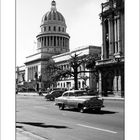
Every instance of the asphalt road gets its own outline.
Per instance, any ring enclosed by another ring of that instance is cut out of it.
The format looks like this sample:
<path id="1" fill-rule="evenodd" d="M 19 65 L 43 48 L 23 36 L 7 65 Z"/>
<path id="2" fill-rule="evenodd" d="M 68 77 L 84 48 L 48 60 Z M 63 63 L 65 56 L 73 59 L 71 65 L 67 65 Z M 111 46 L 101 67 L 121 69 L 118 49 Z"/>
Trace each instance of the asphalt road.
<path id="1" fill-rule="evenodd" d="M 16 127 L 24 130 L 41 137 L 44 138 L 52 140 L 124 140 L 124 101 L 105 100 L 104 102 L 105 106 L 101 111 L 100 113 L 95 112 L 95 111 L 83 113 L 78 112 L 77 110 L 69 109 L 62 111 L 59 110 L 57 106 L 55 106 L 53 101 L 46 101 L 43 96 L 29 96 L 17 95 L 16 98 Z"/>

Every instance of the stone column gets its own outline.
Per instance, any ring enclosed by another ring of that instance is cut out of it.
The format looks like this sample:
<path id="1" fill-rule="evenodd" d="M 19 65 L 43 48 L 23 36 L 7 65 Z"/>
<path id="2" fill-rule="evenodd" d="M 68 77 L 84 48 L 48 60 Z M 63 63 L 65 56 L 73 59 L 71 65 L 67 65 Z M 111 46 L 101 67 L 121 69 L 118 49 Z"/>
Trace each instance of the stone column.
<path id="1" fill-rule="evenodd" d="M 29 68 L 27 68 L 28 72 L 26 73 L 28 73 L 27 77 L 27 81 L 29 81 Z"/>
<path id="2" fill-rule="evenodd" d="M 33 66 L 32 69 L 32 75 L 31 79 L 33 79 Z"/>
<path id="3" fill-rule="evenodd" d="M 63 36 L 63 48 L 65 48 L 65 38 Z"/>
<path id="4" fill-rule="evenodd" d="M 31 68 L 29 68 L 29 81 L 31 78 Z"/>
<path id="5" fill-rule="evenodd" d="M 62 37 L 60 37 L 60 45 L 62 48 Z"/>
<path id="6" fill-rule="evenodd" d="M 117 21 L 117 25 L 118 29 L 117 27 L 118 39 L 118 50 L 119 54 L 121 50 L 120 47 L 120 40 L 121 42 L 120 34 L 121 30 L 120 32 L 120 17 L 118 17 Z"/>
<path id="7" fill-rule="evenodd" d="M 42 42 L 43 46 L 41 47 L 44 47 L 44 37 L 42 37 Z"/>
<path id="8" fill-rule="evenodd" d="M 66 50 L 67 48 L 68 44 L 67 46 L 68 42 L 66 37 L 65 39 L 65 46 Z"/>
<path id="9" fill-rule="evenodd" d="M 30 66 L 30 81 L 32 77 L 32 70 Z"/>
<path id="10" fill-rule="evenodd" d="M 51 46 L 51 37 L 49 35 L 49 46 Z"/>
<path id="11" fill-rule="evenodd" d="M 64 45 L 64 38 L 62 36 L 62 48 Z"/>
<path id="12" fill-rule="evenodd" d="M 43 40 L 44 44 L 43 46 L 45 47 L 46 43 L 46 37 L 43 37 L 44 41 Z"/>
<path id="13" fill-rule="evenodd" d="M 99 94 L 102 94 L 102 74 L 100 70 L 99 72 L 99 81 L 98 88 L 99 88 L 98 91 L 99 89 Z"/>
<path id="14" fill-rule="evenodd" d="M 47 46 L 47 37 L 45 35 L 45 46 Z"/>
<path id="15" fill-rule="evenodd" d="M 118 82 L 117 69 L 115 69 L 114 72 L 114 77 L 113 84 L 114 94 L 116 95 L 118 91 Z"/>
<path id="16" fill-rule="evenodd" d="M 69 49 L 69 39 L 67 39 L 67 49 Z"/>
<path id="17" fill-rule="evenodd" d="M 30 81 L 32 77 L 32 70 L 30 66 Z"/>
<path id="18" fill-rule="evenodd" d="M 47 46 L 49 46 L 49 36 L 47 36 Z"/>
<path id="19" fill-rule="evenodd" d="M 121 69 L 119 69 L 118 82 L 118 96 L 121 96 L 121 89 L 122 91 L 121 84 Z"/>
<path id="20" fill-rule="evenodd" d="M 42 48 L 44 45 L 44 40 L 42 36 Z"/>
<path id="21" fill-rule="evenodd" d="M 28 68 L 28 82 L 30 78 L 30 68 Z"/>
<path id="22" fill-rule="evenodd" d="M 42 37 L 40 37 L 41 45 L 42 48 Z"/>
<path id="23" fill-rule="evenodd" d="M 56 35 L 56 48 L 58 45 L 58 37 Z"/>
<path id="24" fill-rule="evenodd" d="M 33 66 L 32 75 L 32 79 L 34 79 L 34 68 Z"/>
<path id="25" fill-rule="evenodd" d="M 118 31 L 117 27 L 118 29 L 117 24 L 117 18 L 116 16 L 114 22 L 115 34 L 115 53 L 119 52 L 118 51 Z"/>
<path id="26" fill-rule="evenodd" d="M 113 26 L 113 22 L 112 15 L 109 20 L 109 56 L 113 57 L 114 49 L 113 44 L 114 40 L 113 37 L 114 39 Z"/>
<path id="27" fill-rule="evenodd" d="M 103 46 L 103 57 L 105 60 L 107 56 L 106 55 L 106 30 L 105 23 L 105 19 L 103 19 L 102 22 L 102 32 Z"/>
<path id="28" fill-rule="evenodd" d="M 63 48 L 65 48 L 65 38 L 63 38 L 63 43 L 64 41 L 63 45 Z"/>
<path id="29" fill-rule="evenodd" d="M 59 45 L 57 46 L 60 46 L 60 37 L 58 37 L 58 43 Z"/>
<path id="30" fill-rule="evenodd" d="M 52 45 L 54 48 L 54 36 L 52 36 Z"/>
<path id="31" fill-rule="evenodd" d="M 43 40 L 43 36 L 42 39 L 42 48 L 44 45 Z"/>
<path id="32" fill-rule="evenodd" d="M 54 46 L 56 46 L 56 36 L 54 36 Z"/>

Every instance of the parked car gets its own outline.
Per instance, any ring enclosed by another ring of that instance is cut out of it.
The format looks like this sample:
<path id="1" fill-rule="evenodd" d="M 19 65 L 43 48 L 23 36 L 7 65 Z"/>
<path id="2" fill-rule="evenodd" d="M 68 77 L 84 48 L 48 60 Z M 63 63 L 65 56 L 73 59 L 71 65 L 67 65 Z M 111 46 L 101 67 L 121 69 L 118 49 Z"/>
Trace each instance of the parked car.
<path id="1" fill-rule="evenodd" d="M 67 91 L 62 94 L 62 96 L 55 99 L 55 105 L 59 106 L 59 109 L 62 110 L 66 107 L 73 108 L 77 108 L 81 113 L 85 111 L 86 110 L 91 109 L 95 109 L 96 111 L 100 111 L 102 107 L 104 107 L 103 103 L 103 99 L 100 97 L 96 95 L 88 95 L 88 92 L 83 90 L 69 90 L 71 91 Z"/>
<path id="2" fill-rule="evenodd" d="M 63 93 L 65 91 L 61 90 L 54 90 L 52 91 L 45 96 L 46 99 L 49 100 L 53 101 L 55 98 L 60 97 Z"/>

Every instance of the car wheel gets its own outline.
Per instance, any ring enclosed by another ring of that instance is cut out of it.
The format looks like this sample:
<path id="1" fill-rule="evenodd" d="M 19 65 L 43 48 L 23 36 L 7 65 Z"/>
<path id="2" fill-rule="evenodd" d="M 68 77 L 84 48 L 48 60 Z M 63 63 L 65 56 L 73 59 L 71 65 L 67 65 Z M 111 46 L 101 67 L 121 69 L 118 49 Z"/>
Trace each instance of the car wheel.
<path id="1" fill-rule="evenodd" d="M 83 113 L 85 112 L 84 106 L 80 104 L 78 106 L 80 112 Z"/>
<path id="2" fill-rule="evenodd" d="M 83 107 L 81 107 L 80 110 L 81 113 L 84 113 L 85 111 Z"/>
<path id="3" fill-rule="evenodd" d="M 60 104 L 59 107 L 60 110 L 64 110 L 65 106 L 64 104 Z"/>

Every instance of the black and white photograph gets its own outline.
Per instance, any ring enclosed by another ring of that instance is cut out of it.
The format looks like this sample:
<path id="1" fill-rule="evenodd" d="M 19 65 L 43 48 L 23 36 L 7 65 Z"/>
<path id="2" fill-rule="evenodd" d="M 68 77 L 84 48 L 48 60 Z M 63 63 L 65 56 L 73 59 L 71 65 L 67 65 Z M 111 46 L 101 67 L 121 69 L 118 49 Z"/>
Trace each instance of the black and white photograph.
<path id="1" fill-rule="evenodd" d="M 124 82 L 124 26 L 124 0 L 93 0 L 63 1 L 51 0 L 35 1 L 19 0 L 16 3 L 17 14 L 16 12 L 16 22 L 17 26 L 16 35 L 17 60 L 16 75 L 16 99 L 17 103 L 16 110 L 16 134 L 17 140 L 19 140 L 23 137 L 28 137 L 28 139 L 34 139 L 32 138 L 43 140 L 47 139 L 64 140 L 94 140 L 124 140 L 124 99 L 125 95 Z M 18 65 L 19 61 L 21 61 L 23 56 L 25 58 L 22 65 Z"/>
<path id="2" fill-rule="evenodd" d="M 16 0 L 14 6 L 15 20 L 14 18 L 15 38 L 14 63 L 6 63 L 8 66 L 8 70 L 12 64 L 13 65 L 14 75 L 12 79 L 14 82 L 12 88 L 14 87 L 13 96 L 14 100 L 12 105 L 15 107 L 12 113 L 14 114 L 12 124 L 14 124 L 13 134 L 16 140 L 125 140 L 131 137 L 127 137 L 127 129 L 130 133 L 128 122 L 126 118 L 126 111 L 133 115 L 133 119 L 128 121 L 136 120 L 134 119 L 139 117 L 135 113 L 135 106 L 131 107 L 130 109 L 126 108 L 127 104 L 127 94 L 132 96 L 131 100 L 139 101 L 137 97 L 134 96 L 138 94 L 133 88 L 133 93 L 127 90 L 126 74 L 127 68 L 125 59 L 127 47 L 134 49 L 134 46 L 129 45 L 125 39 L 127 35 L 126 26 L 126 0 L 39 0 Z M 134 69 L 133 64 L 134 62 L 129 61 L 130 67 Z M 9 23 L 10 25 L 10 12 L 9 14 Z M 7 89 L 8 83 L 5 89 L 4 87 L 4 91 Z M 137 131 L 132 133 L 137 135 Z M 8 40 L 9 36 L 6 37 Z M 10 61 L 10 56 L 8 58 Z"/>

